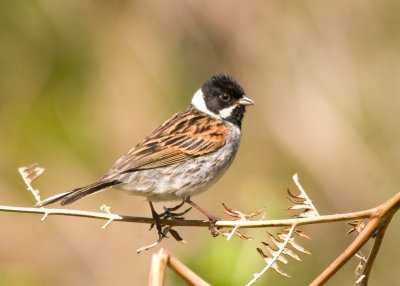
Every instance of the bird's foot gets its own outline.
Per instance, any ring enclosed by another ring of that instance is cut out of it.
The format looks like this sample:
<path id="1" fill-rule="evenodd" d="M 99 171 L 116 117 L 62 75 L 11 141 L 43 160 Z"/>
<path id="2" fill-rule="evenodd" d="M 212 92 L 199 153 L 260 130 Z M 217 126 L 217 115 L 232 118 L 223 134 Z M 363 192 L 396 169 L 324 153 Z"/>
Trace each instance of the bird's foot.
<path id="1" fill-rule="evenodd" d="M 173 219 L 184 220 L 184 218 L 183 216 L 191 210 L 191 207 L 188 208 L 180 212 L 176 212 L 184 205 L 185 201 L 182 201 L 181 203 L 173 207 L 167 208 L 168 207 L 164 207 L 164 212 L 159 215 L 161 219 Z"/>
<path id="2" fill-rule="evenodd" d="M 219 233 L 216 226 L 215 225 L 216 222 L 221 220 L 222 219 L 213 215 L 212 215 L 204 209 L 192 201 L 191 201 L 190 197 L 184 199 L 184 201 L 189 204 L 193 207 L 195 208 L 205 215 L 208 219 L 210 227 L 211 235 L 214 237 L 218 236 Z"/>
<path id="3" fill-rule="evenodd" d="M 150 225 L 150 230 L 155 226 L 157 230 L 159 238 L 159 241 L 167 236 L 164 234 L 162 226 L 160 221 L 162 217 L 156 212 L 153 206 L 152 202 L 149 202 L 149 203 L 151 210 L 152 216 L 155 221 L 156 222 Z"/>
<path id="4" fill-rule="evenodd" d="M 207 215 L 210 227 L 211 234 L 213 237 L 217 237 L 219 233 L 215 224 L 216 222 L 221 220 L 221 218 L 211 215 Z"/>

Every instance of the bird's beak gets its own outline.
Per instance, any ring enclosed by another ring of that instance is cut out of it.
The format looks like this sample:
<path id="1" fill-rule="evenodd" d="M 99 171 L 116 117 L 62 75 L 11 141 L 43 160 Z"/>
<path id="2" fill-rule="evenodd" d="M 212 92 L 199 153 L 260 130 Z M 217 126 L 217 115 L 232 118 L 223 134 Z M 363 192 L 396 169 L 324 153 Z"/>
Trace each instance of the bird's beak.
<path id="1" fill-rule="evenodd" d="M 256 103 L 251 99 L 249 98 L 244 95 L 243 96 L 238 102 L 240 105 L 246 106 L 253 105 Z"/>

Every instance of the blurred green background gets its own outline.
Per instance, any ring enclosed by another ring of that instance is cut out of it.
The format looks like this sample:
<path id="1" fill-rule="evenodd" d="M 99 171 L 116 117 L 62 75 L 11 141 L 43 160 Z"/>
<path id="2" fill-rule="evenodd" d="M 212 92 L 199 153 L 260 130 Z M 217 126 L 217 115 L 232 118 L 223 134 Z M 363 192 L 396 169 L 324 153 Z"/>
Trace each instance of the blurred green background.
<path id="1" fill-rule="evenodd" d="M 114 161 L 171 114 L 186 108 L 192 95 L 212 73 L 225 72 L 234 75 L 257 104 L 249 109 L 244 120 L 242 146 L 235 162 L 227 174 L 209 191 L 194 200 L 216 215 L 223 216 L 221 202 L 247 213 L 264 207 L 268 218 L 286 218 L 287 212 L 286 187 L 294 188 L 290 177 L 297 171 L 305 188 L 322 214 L 355 211 L 373 207 L 397 192 L 400 185 L 400 95 L 400 2 L 393 1 L 251 1 L 251 5 L 241 1 L 80 1 L 38 0 L 12 1 L 0 0 L 0 205 L 32 206 L 35 202 L 18 175 L 17 167 L 36 162 L 48 170 L 35 184 L 43 198 L 88 183 L 101 176 Z M 0 285 L 146 285 L 152 256 L 156 249 L 137 255 L 135 249 L 155 241 L 156 234 L 143 225 L 114 223 L 105 231 L 101 229 L 102 222 L 76 218 L 50 217 L 43 223 L 34 215 L 0 213 Z M 251 241 L 213 239 L 205 229 L 183 228 L 179 232 L 189 242 L 187 246 L 168 239 L 161 244 L 213 285 L 243 285 L 265 266 L 255 249 L 265 237 L 265 230 L 249 231 L 257 240 Z M 302 256 L 303 262 L 292 262 L 282 268 L 293 277 L 284 278 L 271 271 L 257 285 L 306 285 L 334 259 L 355 237 L 344 237 L 348 227 L 342 223 L 328 225 L 307 227 L 313 239 L 302 244 L 312 252 L 312 256 Z M 398 283 L 400 222 L 396 216 L 389 228 L 372 273 L 371 285 L 394 285 Z M 115 213 L 150 216 L 148 205 L 141 199 L 117 191 L 101 193 L 73 204 L 73 208 L 97 211 L 102 203 L 110 205 Z M 350 261 L 327 285 L 352 285 L 357 261 Z M 174 274 L 168 272 L 168 285 L 184 285 Z M 192 211 L 189 218 L 202 218 L 202 214 Z"/>

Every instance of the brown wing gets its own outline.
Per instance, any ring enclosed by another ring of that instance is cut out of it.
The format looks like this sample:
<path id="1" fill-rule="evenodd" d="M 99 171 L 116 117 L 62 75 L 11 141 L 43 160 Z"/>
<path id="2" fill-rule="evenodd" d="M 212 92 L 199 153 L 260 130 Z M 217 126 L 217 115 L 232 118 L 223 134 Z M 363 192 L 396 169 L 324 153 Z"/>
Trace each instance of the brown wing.
<path id="1" fill-rule="evenodd" d="M 176 114 L 170 119 L 155 130 L 141 142 L 134 147 L 124 156 L 118 160 L 107 174 L 102 178 L 108 178 L 113 177 L 118 174 L 131 172 L 139 170 L 158 168 L 185 161 L 190 158 L 196 157 L 214 152 L 226 144 L 227 128 L 221 121 L 210 117 L 194 109 L 190 109 L 186 111 Z"/>

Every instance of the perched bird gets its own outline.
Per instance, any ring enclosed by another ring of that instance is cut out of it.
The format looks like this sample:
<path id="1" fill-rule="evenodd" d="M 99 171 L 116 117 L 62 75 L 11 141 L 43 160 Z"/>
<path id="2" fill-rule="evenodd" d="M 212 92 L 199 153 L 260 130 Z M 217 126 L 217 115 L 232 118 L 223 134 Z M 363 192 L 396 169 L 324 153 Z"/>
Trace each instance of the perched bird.
<path id="1" fill-rule="evenodd" d="M 150 205 L 153 216 L 160 236 L 161 232 L 160 218 L 154 209 L 152 202 L 161 201 L 182 200 L 196 208 L 208 217 L 212 234 L 216 235 L 214 225 L 217 218 L 211 215 L 190 200 L 190 197 L 206 190 L 222 176 L 231 164 L 238 150 L 241 139 L 241 125 L 246 106 L 253 105 L 253 101 L 245 95 L 243 88 L 231 76 L 224 74 L 216 74 L 209 78 L 194 95 L 188 108 L 184 111 L 176 114 L 162 124 L 115 162 L 109 171 L 97 181 L 86 186 L 53 196 L 36 205 L 43 206 L 59 201 L 61 205 L 67 205 L 87 196 L 112 187 L 122 188 L 132 194 L 146 197 Z"/>

